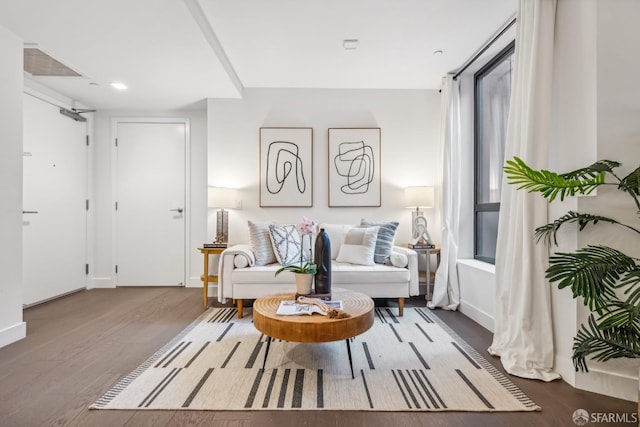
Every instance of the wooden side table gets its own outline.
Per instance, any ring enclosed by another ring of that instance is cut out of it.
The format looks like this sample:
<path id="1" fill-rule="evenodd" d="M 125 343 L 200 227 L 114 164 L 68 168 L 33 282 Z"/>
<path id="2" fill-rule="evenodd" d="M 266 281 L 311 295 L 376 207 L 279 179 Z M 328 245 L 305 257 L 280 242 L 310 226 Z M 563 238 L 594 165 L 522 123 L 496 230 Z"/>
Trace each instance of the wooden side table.
<path id="1" fill-rule="evenodd" d="M 222 253 L 226 248 L 203 248 L 201 247 L 197 249 L 203 254 L 204 258 L 204 271 L 201 277 L 203 284 L 203 296 L 204 308 L 208 307 L 208 283 L 218 283 L 218 275 L 209 275 L 209 255 L 218 255 Z"/>
<path id="2" fill-rule="evenodd" d="M 414 248 L 407 244 L 406 247 L 412 249 L 418 253 L 426 255 L 426 300 L 430 302 L 431 296 L 431 270 L 430 266 L 431 256 L 433 254 L 437 255 L 437 259 L 436 270 L 439 265 L 441 258 L 441 246 L 435 246 L 435 248 Z"/>

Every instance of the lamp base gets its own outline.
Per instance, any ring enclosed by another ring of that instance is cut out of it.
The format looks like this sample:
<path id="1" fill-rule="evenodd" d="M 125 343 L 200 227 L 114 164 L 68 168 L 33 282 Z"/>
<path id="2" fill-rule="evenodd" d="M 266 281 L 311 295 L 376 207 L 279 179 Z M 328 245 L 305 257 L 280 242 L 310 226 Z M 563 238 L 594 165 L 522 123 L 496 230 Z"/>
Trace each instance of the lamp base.
<path id="1" fill-rule="evenodd" d="M 223 209 L 217 211 L 216 224 L 217 222 L 216 229 L 216 234 L 215 243 L 228 243 L 228 212 Z"/>
<path id="2" fill-rule="evenodd" d="M 422 212 L 414 211 L 412 216 L 413 221 L 413 225 L 412 229 L 413 235 L 412 244 L 430 245 L 434 244 L 432 239 L 427 229 L 427 220 L 422 214 Z"/>

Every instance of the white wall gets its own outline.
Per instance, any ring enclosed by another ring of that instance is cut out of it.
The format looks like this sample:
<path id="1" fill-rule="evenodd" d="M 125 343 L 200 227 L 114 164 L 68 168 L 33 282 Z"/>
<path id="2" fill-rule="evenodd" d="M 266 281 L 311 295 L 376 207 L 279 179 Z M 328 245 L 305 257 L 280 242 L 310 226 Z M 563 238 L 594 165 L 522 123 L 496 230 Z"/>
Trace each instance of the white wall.
<path id="1" fill-rule="evenodd" d="M 0 65 L 0 142 L 0 193 L 2 200 L 0 207 L 0 276 L 0 348 L 26 336 L 26 325 L 23 321 L 22 312 L 22 213 L 22 135 L 23 41 L 0 26 L 0 50 L 2 57 Z"/>
<path id="2" fill-rule="evenodd" d="M 623 165 L 618 171 L 620 177 L 624 177 L 640 165 L 640 122 L 638 115 L 640 108 L 640 88 L 637 77 L 640 73 L 640 57 L 630 53 L 630 47 L 640 45 L 640 31 L 637 26 L 640 13 L 640 2 L 633 0 L 619 0 L 614 2 L 597 0 L 595 9 L 597 42 L 597 158 L 620 161 Z M 577 387 L 635 401 L 638 397 L 638 360 L 619 359 L 604 363 L 589 362 L 590 373 L 577 373 L 576 380 Z M 608 216 L 637 227 L 640 223 L 636 207 L 631 198 L 613 188 L 600 187 L 597 197 L 579 198 L 578 211 Z M 618 249 L 631 256 L 640 258 L 640 246 L 638 236 L 632 236 L 620 228 L 602 224 L 579 234 L 579 247 L 589 244 L 601 244 Z M 579 323 L 585 323 L 588 315 L 584 306 L 578 305 Z"/>
<path id="3" fill-rule="evenodd" d="M 112 150 L 113 138 L 111 126 L 112 118 L 132 117 L 141 118 L 187 118 L 190 122 L 190 170 L 191 202 L 187 209 L 191 225 L 190 241 L 192 249 L 188 255 L 187 274 L 187 286 L 201 287 L 202 255 L 197 251 L 197 247 L 207 240 L 206 218 L 207 128 L 205 110 L 151 111 L 98 111 L 95 115 L 95 141 L 93 153 L 94 171 L 92 192 L 95 196 L 93 224 L 94 243 L 92 248 L 94 255 L 88 287 L 115 287 L 114 264 L 112 257 L 112 221 L 113 207 L 112 196 Z"/>
<path id="4" fill-rule="evenodd" d="M 563 172 L 580 168 L 597 160 L 597 113 L 596 102 L 597 82 L 595 0 L 569 0 L 558 4 L 556 14 L 556 25 L 554 63 L 553 100 L 551 118 L 549 165 L 551 169 Z M 555 284 L 551 284 L 552 296 L 552 313 L 554 326 L 555 370 L 562 375 L 563 380 L 575 386 L 575 370 L 571 359 L 573 339 L 578 329 L 578 306 L 569 289 L 559 290 Z M 579 248 L 577 230 L 572 227 L 564 227 L 558 239 L 559 246 L 550 248 L 551 252 L 564 251 L 572 252 Z M 573 198 L 564 202 L 556 201 L 549 206 L 549 222 L 563 215 L 570 210 L 579 210 L 579 199 Z"/>
<path id="5" fill-rule="evenodd" d="M 208 185 L 238 188 L 243 202 L 242 210 L 230 211 L 230 243 L 248 242 L 247 220 L 298 223 L 303 215 L 322 222 L 359 223 L 361 218 L 376 220 L 396 220 L 400 222 L 395 242 L 406 243 L 411 235 L 411 211 L 404 208 L 404 187 L 416 185 L 437 185 L 441 161 L 438 137 L 440 124 L 440 97 L 438 91 L 420 90 L 257 89 L 245 89 L 244 99 L 208 99 L 209 158 Z M 313 208 L 259 208 L 259 128 L 266 126 L 293 127 L 313 127 Z M 381 127 L 381 171 L 382 189 L 381 208 L 328 208 L 328 172 L 327 129 L 335 127 Z M 425 211 L 432 236 L 436 242 L 440 242 L 439 200 L 437 206 Z M 215 210 L 209 210 L 209 237 L 215 235 Z M 439 199 L 438 188 L 435 197 Z"/>

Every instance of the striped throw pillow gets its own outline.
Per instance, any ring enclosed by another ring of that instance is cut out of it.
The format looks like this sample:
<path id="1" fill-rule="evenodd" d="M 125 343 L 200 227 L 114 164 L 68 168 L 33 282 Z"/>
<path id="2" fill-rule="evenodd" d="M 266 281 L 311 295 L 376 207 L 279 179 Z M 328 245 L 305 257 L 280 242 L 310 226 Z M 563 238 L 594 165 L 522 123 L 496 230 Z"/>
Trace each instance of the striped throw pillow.
<path id="1" fill-rule="evenodd" d="M 255 256 L 255 265 L 261 266 L 276 263 L 277 261 L 275 254 L 273 250 L 269 233 L 269 224 L 258 224 L 248 220 L 250 243 Z"/>
<path id="2" fill-rule="evenodd" d="M 374 263 L 391 265 L 390 257 L 394 243 L 395 235 L 399 222 L 394 221 L 384 222 L 375 222 L 362 219 L 360 226 L 365 227 L 378 226 L 379 230 L 377 236 L 374 257 Z"/>

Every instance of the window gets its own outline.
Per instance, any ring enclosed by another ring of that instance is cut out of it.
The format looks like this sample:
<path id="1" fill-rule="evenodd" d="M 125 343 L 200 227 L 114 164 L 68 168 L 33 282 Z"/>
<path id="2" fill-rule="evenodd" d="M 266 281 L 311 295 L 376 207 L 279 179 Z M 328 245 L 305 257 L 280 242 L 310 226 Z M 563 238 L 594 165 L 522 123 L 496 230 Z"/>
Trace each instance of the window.
<path id="1" fill-rule="evenodd" d="M 474 77 L 475 83 L 475 192 L 474 215 L 475 227 L 474 258 L 495 264 L 495 256 L 500 205 L 501 184 L 504 161 L 504 154 L 511 89 L 511 82 L 514 57 L 514 44 L 513 42 L 476 73 Z"/>

